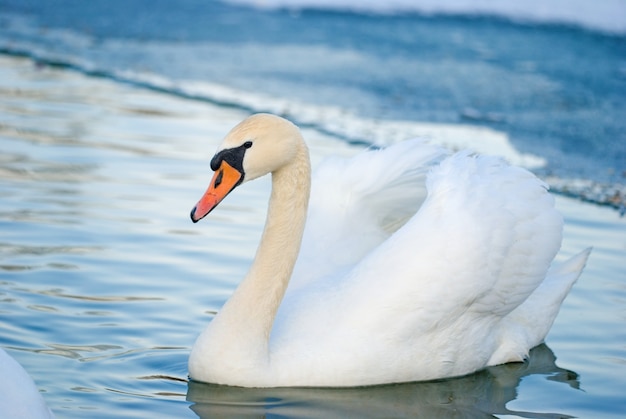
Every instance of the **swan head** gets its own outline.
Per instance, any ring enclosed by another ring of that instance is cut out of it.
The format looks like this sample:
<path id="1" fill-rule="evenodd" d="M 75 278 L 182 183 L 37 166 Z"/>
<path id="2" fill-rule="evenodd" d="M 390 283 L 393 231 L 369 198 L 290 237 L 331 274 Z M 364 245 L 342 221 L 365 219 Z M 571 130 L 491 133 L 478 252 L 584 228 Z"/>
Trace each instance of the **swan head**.
<path id="1" fill-rule="evenodd" d="M 231 130 L 225 137 L 211 161 L 211 168 L 214 174 L 207 190 L 191 212 L 191 218 L 194 223 L 205 217 L 236 187 L 245 182 L 279 170 L 290 163 L 295 157 L 299 149 L 304 143 L 298 128 L 288 120 L 271 114 L 255 114 L 245 119 Z"/>

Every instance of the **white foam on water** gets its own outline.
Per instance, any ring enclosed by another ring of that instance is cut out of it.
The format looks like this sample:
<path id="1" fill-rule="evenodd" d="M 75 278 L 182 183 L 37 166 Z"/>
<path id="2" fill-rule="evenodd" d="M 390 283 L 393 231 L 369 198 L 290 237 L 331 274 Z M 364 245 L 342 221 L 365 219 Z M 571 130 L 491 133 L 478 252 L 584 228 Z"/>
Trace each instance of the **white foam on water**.
<path id="1" fill-rule="evenodd" d="M 469 149 L 482 154 L 499 155 L 512 164 L 532 170 L 548 167 L 548 162 L 544 157 L 522 153 L 513 146 L 508 135 L 504 132 L 490 128 L 468 124 L 450 124 L 364 118 L 339 107 L 320 106 L 259 94 L 255 94 L 221 85 L 203 82 L 190 81 L 177 83 L 155 75 L 127 72 L 118 76 L 123 79 L 165 90 L 178 94 L 245 109 L 251 112 L 269 112 L 286 117 L 305 127 L 309 133 L 308 138 L 316 131 L 346 140 L 384 147 L 411 138 L 423 138 L 452 150 Z M 620 182 L 604 184 L 584 179 L 568 179 L 551 176 L 546 179 L 553 192 L 617 209 L 620 214 L 626 214 L 626 187 Z"/>
<path id="2" fill-rule="evenodd" d="M 489 128 L 467 124 L 449 124 L 367 118 L 361 117 L 339 107 L 313 105 L 302 102 L 273 97 L 268 95 L 247 92 L 217 84 L 196 81 L 176 82 L 154 75 L 129 72 L 119 73 L 120 78 L 187 96 L 248 109 L 253 112 L 268 112 L 284 116 L 302 125 L 311 126 L 326 133 L 351 141 L 367 143 L 376 146 L 385 146 L 416 137 L 428 139 L 432 142 L 453 150 L 468 149 L 484 154 L 499 155 L 513 164 L 532 169 L 540 168 L 547 164 L 546 159 L 534 155 L 521 153 L 513 147 L 506 133 Z"/>

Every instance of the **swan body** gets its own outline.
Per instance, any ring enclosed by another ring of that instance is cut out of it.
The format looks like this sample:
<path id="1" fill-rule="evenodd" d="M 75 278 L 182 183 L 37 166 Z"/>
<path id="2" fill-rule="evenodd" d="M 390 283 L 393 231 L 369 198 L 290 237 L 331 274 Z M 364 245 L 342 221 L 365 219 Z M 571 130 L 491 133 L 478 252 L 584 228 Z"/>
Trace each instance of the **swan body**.
<path id="1" fill-rule="evenodd" d="M 17 361 L 0 348 L 0 411 L 3 418 L 46 419 L 51 419 L 54 417 L 30 376 Z"/>
<path id="2" fill-rule="evenodd" d="M 407 141 L 382 150 L 368 151 L 349 159 L 332 159 L 320 166 L 312 182 L 307 148 L 296 125 L 276 116 L 260 113 L 244 120 L 227 135 L 210 164 L 215 173 L 212 182 L 190 215 L 195 223 L 208 214 L 230 191 L 243 182 L 271 173 L 272 188 L 266 224 L 255 258 L 246 277 L 194 344 L 189 361 L 190 378 L 198 381 L 249 387 L 307 386 L 330 387 L 357 386 L 436 379 L 467 374 L 491 365 L 524 360 L 530 349 L 544 341 L 563 300 L 582 271 L 589 249 L 561 264 L 552 263 L 562 241 L 562 219 L 545 184 L 524 169 L 508 165 L 498 158 L 460 152 L 448 157 L 443 150 L 420 141 Z"/>

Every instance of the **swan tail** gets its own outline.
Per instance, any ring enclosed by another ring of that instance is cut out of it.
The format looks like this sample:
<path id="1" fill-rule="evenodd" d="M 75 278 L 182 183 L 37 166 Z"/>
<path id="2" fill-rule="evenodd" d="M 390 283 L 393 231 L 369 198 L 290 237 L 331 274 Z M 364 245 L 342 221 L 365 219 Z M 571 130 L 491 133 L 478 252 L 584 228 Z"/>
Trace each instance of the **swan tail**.
<path id="1" fill-rule="evenodd" d="M 562 303 L 568 294 L 574 284 L 580 276 L 585 266 L 592 249 L 588 248 L 562 263 L 553 265 L 549 271 L 547 277 L 534 293 L 529 297 L 527 301 L 518 308 L 521 317 L 531 318 L 531 313 L 535 313 L 536 321 L 536 326 L 529 329 L 529 344 L 531 348 L 543 342 L 558 313 Z"/>
<path id="2" fill-rule="evenodd" d="M 580 276 L 585 266 L 592 249 L 588 248 L 564 262 L 552 265 L 545 279 L 537 289 L 529 296 L 527 300 L 508 315 L 502 322 L 503 334 L 500 345 L 489 361 L 489 365 L 496 365 L 504 363 L 522 361 L 527 358 L 529 350 L 543 342 L 555 319 L 564 300 L 574 284 Z"/>

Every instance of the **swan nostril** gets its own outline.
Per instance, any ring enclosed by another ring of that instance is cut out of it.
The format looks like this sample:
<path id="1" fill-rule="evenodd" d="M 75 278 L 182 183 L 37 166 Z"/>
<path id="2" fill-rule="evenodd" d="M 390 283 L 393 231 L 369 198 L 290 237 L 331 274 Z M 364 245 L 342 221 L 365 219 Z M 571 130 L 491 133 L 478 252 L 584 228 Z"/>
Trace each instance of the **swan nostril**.
<path id="1" fill-rule="evenodd" d="M 216 188 L 222 183 L 223 175 L 223 170 L 220 170 L 215 180 L 214 184 L 214 188 Z"/>

